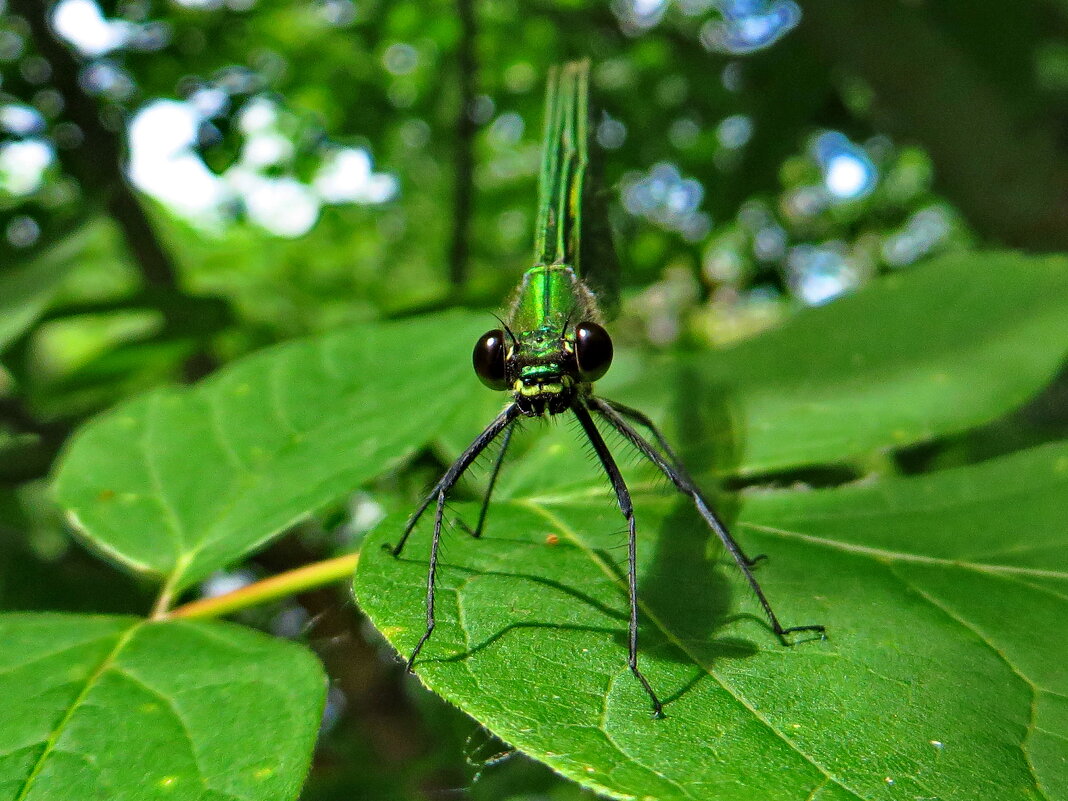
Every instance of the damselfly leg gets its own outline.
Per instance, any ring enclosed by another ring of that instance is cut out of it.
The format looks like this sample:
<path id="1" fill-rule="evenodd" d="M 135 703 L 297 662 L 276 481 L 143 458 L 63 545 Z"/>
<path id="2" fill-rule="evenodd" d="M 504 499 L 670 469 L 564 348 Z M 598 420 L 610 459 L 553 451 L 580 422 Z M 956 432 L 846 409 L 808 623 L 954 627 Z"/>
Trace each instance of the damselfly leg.
<path id="1" fill-rule="evenodd" d="M 515 403 L 508 405 L 472 443 L 450 467 L 424 500 L 410 519 L 399 542 L 390 550 L 394 556 L 399 556 L 419 519 L 432 502 L 436 501 L 434 526 L 427 582 L 426 609 L 426 629 L 406 663 L 406 669 L 410 672 L 418 654 L 435 628 L 435 600 L 436 576 L 445 500 L 448 494 L 470 466 L 501 432 L 510 427 L 520 413 Z"/>
<path id="2" fill-rule="evenodd" d="M 789 627 L 783 627 L 751 569 L 753 564 L 761 558 L 749 559 L 685 472 L 680 472 L 663 458 L 658 451 L 625 420 L 622 413 L 611 403 L 591 397 L 589 403 L 606 421 L 636 447 L 650 461 L 682 492 L 691 498 L 698 512 L 731 555 L 760 603 L 775 633 L 785 645 L 791 644 L 785 635 L 797 632 L 809 631 L 823 634 L 825 626 L 815 624 Z M 632 417 L 636 414 L 640 416 L 642 424 L 654 432 L 654 437 L 665 446 L 667 442 L 647 417 L 628 409 Z"/>

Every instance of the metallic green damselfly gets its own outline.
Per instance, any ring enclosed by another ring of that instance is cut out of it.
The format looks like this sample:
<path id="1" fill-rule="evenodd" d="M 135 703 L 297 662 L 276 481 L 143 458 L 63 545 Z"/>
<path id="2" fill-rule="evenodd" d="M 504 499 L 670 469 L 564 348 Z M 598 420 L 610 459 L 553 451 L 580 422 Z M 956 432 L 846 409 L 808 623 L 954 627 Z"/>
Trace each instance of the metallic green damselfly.
<path id="1" fill-rule="evenodd" d="M 399 555 L 421 515 L 433 502 L 436 506 L 427 584 L 426 629 L 406 664 L 409 671 L 435 626 L 435 583 L 446 496 L 469 467 L 498 437 L 502 440 L 472 536 L 481 536 L 492 491 L 517 422 L 522 418 L 574 413 L 609 479 L 628 531 L 629 668 L 650 697 L 655 717 L 662 715 L 662 704 L 638 665 L 638 610 L 636 564 L 636 523 L 630 492 L 595 421 L 597 417 L 632 444 L 693 502 L 698 512 L 731 555 L 762 606 L 775 634 L 787 645 L 787 634 L 801 631 L 824 632 L 820 624 L 783 628 L 751 570 L 762 557 L 749 558 L 726 528 L 661 433 L 644 413 L 595 395 L 592 385 L 608 371 L 613 357 L 612 341 L 603 327 L 602 307 L 613 300 L 614 259 L 604 215 L 599 216 L 590 183 L 589 143 L 588 63 L 582 60 L 553 69 L 549 76 L 537 223 L 535 265 L 524 274 L 502 327 L 485 333 L 474 346 L 473 361 L 476 374 L 488 388 L 511 393 L 509 403 L 446 471 L 412 516 L 392 553 Z M 649 432 L 650 438 L 641 435 L 635 426 Z"/>

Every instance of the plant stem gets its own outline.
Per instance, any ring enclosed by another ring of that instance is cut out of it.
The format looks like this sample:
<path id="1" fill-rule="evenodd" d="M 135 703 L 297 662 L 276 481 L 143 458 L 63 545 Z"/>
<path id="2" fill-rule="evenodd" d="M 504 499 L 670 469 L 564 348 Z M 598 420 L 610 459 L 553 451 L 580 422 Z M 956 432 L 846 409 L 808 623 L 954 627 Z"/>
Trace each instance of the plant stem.
<path id="1" fill-rule="evenodd" d="M 186 553 L 177 563 L 174 570 L 169 574 L 158 595 L 149 616 L 150 620 L 159 620 L 166 619 L 170 612 L 172 603 L 175 599 L 179 580 L 184 570 L 188 567 L 190 554 Z"/>
<path id="2" fill-rule="evenodd" d="M 450 280 L 454 290 L 462 287 L 466 280 L 470 247 L 471 216 L 473 203 L 474 141 L 477 125 L 472 116 L 476 95 L 475 77 L 477 66 L 475 50 L 476 27 L 474 0 L 457 0 L 456 11 L 461 27 L 461 33 L 457 51 L 457 59 L 459 90 L 459 104 L 455 132 L 455 180 L 453 196 L 453 228 L 449 251 Z"/>
<path id="3" fill-rule="evenodd" d="M 198 600 L 180 606 L 162 615 L 163 619 L 183 618 L 188 619 L 216 618 L 250 607 L 335 582 L 351 576 L 358 562 L 359 553 L 352 553 L 347 555 L 310 564 L 276 575 L 222 595 Z"/>

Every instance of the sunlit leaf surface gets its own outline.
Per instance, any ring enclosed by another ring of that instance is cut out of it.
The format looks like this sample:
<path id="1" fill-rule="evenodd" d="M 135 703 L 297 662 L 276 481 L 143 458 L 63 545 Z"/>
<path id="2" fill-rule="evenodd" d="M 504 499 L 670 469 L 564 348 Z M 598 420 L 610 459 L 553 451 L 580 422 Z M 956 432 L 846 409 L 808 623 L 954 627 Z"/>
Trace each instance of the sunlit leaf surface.
<path id="1" fill-rule="evenodd" d="M 640 377 L 633 399 L 621 389 L 610 394 L 646 408 L 668 397 L 678 429 L 678 439 L 691 447 L 703 441 L 714 443 L 720 471 L 755 474 L 807 465 L 839 462 L 888 448 L 925 441 L 983 423 L 1024 402 L 1051 379 L 1068 352 L 1068 259 L 1034 259 L 1012 254 L 945 258 L 908 273 L 887 277 L 855 295 L 798 316 L 791 324 L 719 354 L 702 353 L 675 363 L 665 363 Z"/>
<path id="2" fill-rule="evenodd" d="M 478 542 L 457 530 L 448 535 L 438 597 L 439 624 L 416 666 L 420 679 L 506 740 L 587 786 L 620 798 L 692 799 L 1068 798 L 1068 745 L 1062 736 L 1068 690 L 1068 646 L 1055 634 L 1068 611 L 1068 446 L 1061 443 L 955 471 L 828 490 L 746 494 L 734 524 L 745 547 L 770 556 L 757 575 L 787 625 L 824 622 L 830 637 L 785 648 L 772 635 L 733 567 L 718 560 L 699 521 L 682 500 L 642 491 L 637 498 L 642 609 L 641 665 L 666 702 L 666 720 L 651 720 L 647 698 L 626 667 L 626 603 L 622 522 L 603 481 L 556 494 L 503 496 L 492 511 L 487 536 Z M 402 655 L 410 652 L 423 630 L 427 535 L 419 536 L 399 561 L 377 546 L 397 537 L 397 520 L 368 542 L 356 579 L 356 598 Z M 454 511 L 469 518 L 476 511 L 465 504 Z"/>
<path id="3" fill-rule="evenodd" d="M 191 389 L 161 390 L 134 400 L 101 417 L 75 437 L 57 474 L 56 494 L 90 543 L 134 570 L 163 575 L 178 589 L 252 550 L 300 518 L 399 462 L 442 434 L 454 451 L 487 422 L 505 398 L 482 388 L 470 370 L 470 347 L 492 319 L 485 315 L 456 313 L 397 323 L 360 325 L 338 334 L 265 350 Z M 597 390 L 665 419 L 693 467 L 743 473 L 862 459 L 875 450 L 921 441 L 991 419 L 1023 402 L 1049 379 L 1068 350 L 1068 273 L 1062 260 L 997 256 L 934 264 L 905 276 L 889 278 L 828 308 L 812 310 L 780 330 L 725 352 L 671 360 L 621 354 L 619 370 Z M 994 369 L 1007 358 L 1014 370 Z"/>
<path id="4" fill-rule="evenodd" d="M 626 670 L 619 564 L 622 520 L 564 425 L 542 433 L 534 423 L 504 477 L 485 543 L 449 536 L 441 595 L 442 623 L 420 669 L 429 684 L 515 744 L 567 774 L 622 795 L 749 797 L 743 787 L 827 797 L 921 792 L 965 775 L 977 788 L 995 780 L 1003 797 L 1057 785 L 1058 728 L 1033 716 L 1060 714 L 1055 673 L 1036 674 L 983 633 L 979 602 L 1004 611 L 1005 626 L 1046 608 L 1044 621 L 1018 635 L 1021 653 L 1039 661 L 1038 634 L 1054 627 L 1063 597 L 1046 585 L 1063 581 L 1063 571 L 1024 549 L 1039 541 L 1055 553 L 1065 517 L 1059 451 L 1047 450 L 956 473 L 875 483 L 867 488 L 749 498 L 739 518 L 736 500 L 719 502 L 751 551 L 772 554 L 760 577 L 787 624 L 826 623 L 833 638 L 785 650 L 760 623 L 733 614 L 753 610 L 726 570 L 709 563 L 707 537 L 684 506 L 644 491 L 649 471 L 637 473 L 645 622 L 643 657 L 650 677 L 668 702 L 668 721 L 649 721 L 646 699 Z M 490 323 L 484 315 L 456 313 L 388 324 L 371 324 L 261 352 L 192 389 L 158 391 L 109 412 L 76 436 L 59 469 L 55 491 L 90 544 L 133 569 L 162 576 L 177 590 L 254 549 L 296 521 L 436 441 L 453 451 L 504 399 L 483 389 L 470 371 L 470 346 Z M 1043 386 L 1064 358 L 1068 296 L 1064 263 L 1009 255 L 940 263 L 877 283 L 850 299 L 803 314 L 778 331 L 726 352 L 656 359 L 624 352 L 600 392 L 658 415 L 695 469 L 742 473 L 847 462 L 863 466 L 875 452 L 963 430 L 1012 410 Z M 392 521 L 367 547 L 357 593 L 379 626 L 406 651 L 418 638 L 425 574 L 425 533 L 400 562 L 387 558 L 376 546 L 397 536 L 400 522 Z M 981 496 L 1022 476 L 1012 511 L 1035 523 L 1025 530 L 990 510 L 974 513 Z M 994 603 L 994 590 L 971 585 L 979 579 L 1006 582 L 1018 595 Z M 988 559 L 967 550 L 981 540 L 1006 546 Z M 823 506 L 846 505 L 835 519 L 844 529 L 821 524 Z M 863 760 L 845 742 L 871 745 Z M 961 676 L 975 678 L 961 698 Z"/>

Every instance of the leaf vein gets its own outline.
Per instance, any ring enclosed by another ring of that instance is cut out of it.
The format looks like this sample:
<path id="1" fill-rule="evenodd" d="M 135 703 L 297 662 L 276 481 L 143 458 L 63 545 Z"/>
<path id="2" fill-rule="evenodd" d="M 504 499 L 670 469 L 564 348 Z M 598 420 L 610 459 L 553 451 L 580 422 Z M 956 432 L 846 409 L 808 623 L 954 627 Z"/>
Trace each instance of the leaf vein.
<path id="1" fill-rule="evenodd" d="M 0 671 L 0 676 L 9 675 L 28 666 L 35 664 L 68 652 L 115 636 L 115 632 L 109 632 L 108 634 L 96 636 L 89 639 L 68 645 L 58 650 L 46 652 L 37 656 L 29 661 L 25 661 Z"/>
<path id="2" fill-rule="evenodd" d="M 626 756 L 630 761 L 657 776 L 676 788 L 686 798 L 697 798 L 683 785 L 676 780 L 667 776 L 655 768 L 651 767 L 621 745 L 611 733 L 607 724 L 608 710 L 608 700 L 611 695 L 612 686 L 623 676 L 630 676 L 629 668 L 617 671 L 611 679 L 603 698 L 599 727 L 610 744 L 620 753 Z"/>
<path id="3" fill-rule="evenodd" d="M 754 530 L 850 553 L 869 557 L 880 560 L 949 566 L 990 574 L 1013 574 L 1056 579 L 1068 579 L 1068 572 L 1003 565 L 995 565 L 900 552 L 829 539 L 771 526 L 743 521 L 739 525 Z"/>
<path id="4" fill-rule="evenodd" d="M 729 695 L 789 748 L 820 773 L 859 801 L 864 801 L 863 796 L 850 788 L 841 780 L 834 776 L 803 751 L 755 708 L 733 689 L 707 665 L 703 664 L 684 643 L 677 637 L 645 605 L 641 604 L 642 611 L 666 637 L 717 682 Z M 527 507 L 547 520 L 569 540 L 582 550 L 591 560 L 617 584 L 621 583 L 619 576 L 606 565 L 581 539 L 577 534 L 558 517 L 542 507 L 526 501 L 516 500 L 512 502 Z"/>
<path id="5" fill-rule="evenodd" d="M 198 779 L 201 786 L 235 801 L 248 801 L 238 796 L 210 787 L 200 763 L 195 740 L 191 730 L 177 706 L 175 700 L 153 686 L 129 669 L 118 669 L 118 673 L 130 680 L 161 701 L 171 712 L 174 718 L 179 725 L 188 744 Z"/>
<path id="6" fill-rule="evenodd" d="M 819 793 L 828 786 L 830 782 L 830 778 L 826 777 L 823 781 L 816 785 L 806 797 L 805 801 L 814 801 Z"/>
<path id="7" fill-rule="evenodd" d="M 253 472 L 250 466 L 245 463 L 230 442 L 223 426 L 221 417 L 222 411 L 219 395 L 212 393 L 202 393 L 207 403 L 208 409 L 208 416 L 212 430 L 218 443 L 229 461 L 236 467 L 246 473 Z"/>
<path id="8" fill-rule="evenodd" d="M 934 607 L 954 621 L 971 632 L 993 652 L 1005 666 L 1029 688 L 1031 696 L 1028 723 L 1019 744 L 1020 751 L 1037 790 L 1041 796 L 1049 801 L 1050 797 L 1047 791 L 1043 788 L 1027 747 L 1027 743 L 1036 727 L 1038 688 L 1023 672 L 1016 667 L 1005 653 L 980 629 L 905 576 L 895 571 L 894 572 L 898 579 Z"/>
<path id="9" fill-rule="evenodd" d="M 268 393 L 271 409 L 280 424 L 292 434 L 300 433 L 299 429 L 290 421 L 285 411 L 281 391 L 281 371 L 285 364 L 284 359 L 280 358 L 271 362 L 268 372 Z"/>

